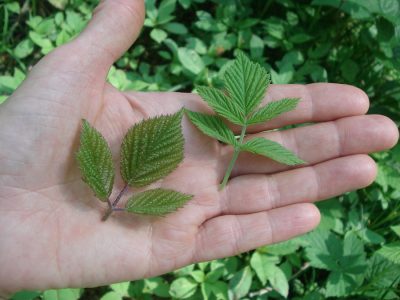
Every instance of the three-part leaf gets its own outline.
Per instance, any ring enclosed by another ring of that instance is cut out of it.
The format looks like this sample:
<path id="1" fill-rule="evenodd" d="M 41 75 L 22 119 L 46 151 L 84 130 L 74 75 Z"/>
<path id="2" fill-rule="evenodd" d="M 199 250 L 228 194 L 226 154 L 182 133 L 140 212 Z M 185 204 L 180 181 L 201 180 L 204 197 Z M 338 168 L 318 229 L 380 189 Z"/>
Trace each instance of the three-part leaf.
<path id="1" fill-rule="evenodd" d="M 193 196 L 172 190 L 157 188 L 143 192 L 132 197 L 128 201 L 126 205 L 126 209 L 128 212 L 140 214 L 163 216 L 167 214 L 175 211 L 183 206 L 186 202 L 190 200 Z"/>
<path id="2" fill-rule="evenodd" d="M 233 64 L 224 72 L 224 82 L 227 90 L 232 101 L 238 105 L 244 113 L 246 117 L 259 105 L 265 94 L 270 82 L 270 74 L 260 65 L 251 61 L 243 52 L 239 51 Z"/>
<path id="3" fill-rule="evenodd" d="M 83 180 L 89 185 L 94 192 L 97 198 L 103 201 L 107 200 L 111 193 L 114 181 L 114 176 L 115 176 L 111 152 L 109 147 L 106 141 L 102 135 L 85 120 L 82 120 L 82 129 L 80 139 L 80 146 L 76 156 L 82 175 Z"/>
<path id="4" fill-rule="evenodd" d="M 237 143 L 236 139 L 233 133 L 223 121 L 219 116 L 214 115 L 210 115 L 197 112 L 190 111 L 186 110 L 187 114 L 192 123 L 196 125 L 203 133 L 227 144 L 236 145 Z"/>
<path id="5" fill-rule="evenodd" d="M 123 140 L 121 148 L 121 175 L 125 182 L 134 187 L 140 187 L 148 185 L 164 177 L 173 171 L 183 159 L 184 141 L 181 126 L 181 121 L 183 113 L 182 110 L 174 114 L 162 116 L 145 120 L 133 126 L 127 133 Z"/>
<path id="6" fill-rule="evenodd" d="M 254 124 L 263 123 L 272 119 L 278 116 L 283 113 L 290 111 L 296 108 L 298 103 L 300 99 L 298 98 L 286 98 L 276 101 L 270 102 L 253 113 L 249 118 L 247 122 L 248 125 Z"/>
<path id="7" fill-rule="evenodd" d="M 262 155 L 284 164 L 289 165 L 295 165 L 305 163 L 304 161 L 299 158 L 293 153 L 289 150 L 285 148 L 280 144 L 264 138 L 255 138 L 248 141 L 244 144 L 240 146 L 240 149 L 246 151 L 257 154 Z"/>

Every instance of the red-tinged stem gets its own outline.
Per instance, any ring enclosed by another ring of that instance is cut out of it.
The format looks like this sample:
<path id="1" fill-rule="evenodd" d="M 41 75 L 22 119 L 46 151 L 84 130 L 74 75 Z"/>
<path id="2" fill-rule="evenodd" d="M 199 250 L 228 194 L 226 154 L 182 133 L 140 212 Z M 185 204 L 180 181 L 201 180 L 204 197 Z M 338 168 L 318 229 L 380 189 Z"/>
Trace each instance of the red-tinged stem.
<path id="1" fill-rule="evenodd" d="M 120 200 L 127 190 L 128 189 L 128 185 L 127 183 L 119 193 L 115 199 L 111 204 L 111 201 L 108 199 L 107 198 L 108 208 L 103 216 L 101 220 L 104 221 L 106 221 L 111 214 L 115 211 L 123 211 L 126 209 L 116 207 Z"/>

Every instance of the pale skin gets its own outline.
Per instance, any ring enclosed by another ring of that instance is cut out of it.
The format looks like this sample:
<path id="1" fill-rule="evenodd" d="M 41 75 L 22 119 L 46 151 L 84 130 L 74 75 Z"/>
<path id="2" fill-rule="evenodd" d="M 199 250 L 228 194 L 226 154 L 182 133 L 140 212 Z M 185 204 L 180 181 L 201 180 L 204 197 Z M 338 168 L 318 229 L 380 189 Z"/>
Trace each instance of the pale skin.
<path id="1" fill-rule="evenodd" d="M 241 154 L 227 186 L 222 192 L 218 187 L 233 151 L 203 135 L 184 117 L 183 124 L 185 139 L 185 158 L 180 167 L 158 185 L 196 195 L 184 208 L 164 218 L 137 216 L 115 211 L 106 222 L 100 222 L 107 205 L 96 200 L 88 186 L 83 183 L 74 157 L 78 144 L 81 118 L 85 118 L 101 132 L 110 143 L 116 164 L 119 160 L 119 147 L 123 136 L 129 127 L 147 117 L 175 112 L 184 106 L 192 110 L 208 111 L 204 103 L 196 94 L 120 92 L 104 81 L 111 64 L 128 49 L 138 35 L 143 21 L 144 9 L 141 0 L 102 1 L 89 25 L 79 37 L 43 58 L 31 71 L 27 79 L 0 108 L 0 290 L 5 295 L 21 289 L 42 289 L 72 287 L 90 287 L 159 275 L 192 263 L 230 256 L 264 245 L 286 240 L 310 231 L 318 225 L 320 218 L 318 209 L 311 203 L 370 185 L 376 176 L 376 163 L 366 154 L 391 148 L 398 141 L 398 131 L 391 119 L 378 115 L 364 115 L 368 109 L 368 97 L 360 90 L 352 86 L 333 84 L 289 85 L 273 85 L 263 103 L 285 97 L 300 97 L 301 101 L 297 109 L 266 124 L 250 128 L 251 134 L 267 137 L 283 144 L 309 164 L 292 168 L 249 154 Z M 262 132 L 266 130 L 303 122 L 316 123 L 308 126 L 284 131 Z M 111 200 L 124 185 L 118 175 Z"/>

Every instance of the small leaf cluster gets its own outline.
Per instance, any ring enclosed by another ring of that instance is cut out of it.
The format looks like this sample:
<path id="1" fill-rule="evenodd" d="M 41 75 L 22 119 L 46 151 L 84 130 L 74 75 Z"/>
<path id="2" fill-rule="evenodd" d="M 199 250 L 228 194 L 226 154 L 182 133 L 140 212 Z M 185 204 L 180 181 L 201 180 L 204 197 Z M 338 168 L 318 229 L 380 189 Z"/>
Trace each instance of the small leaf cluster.
<path id="1" fill-rule="evenodd" d="M 115 209 L 127 186 L 139 188 L 147 186 L 166 176 L 176 169 L 179 163 L 183 160 L 184 140 L 182 132 L 181 123 L 183 112 L 180 111 L 172 115 L 164 115 L 142 121 L 130 128 L 122 141 L 121 152 L 121 175 L 126 185 L 113 203 L 109 198 L 113 189 L 115 174 L 111 151 L 104 137 L 87 121 L 83 119 L 80 141 L 80 146 L 76 156 L 83 179 L 93 191 L 96 197 L 102 201 L 108 202 L 110 214 Z M 162 216 L 172 212 L 183 206 L 193 196 L 172 190 L 160 188 L 156 188 L 139 193 L 129 198 L 124 209 L 132 213 Z"/>
<path id="2" fill-rule="evenodd" d="M 235 151 L 230 165 L 221 186 L 224 187 L 239 153 L 245 151 L 264 156 L 284 164 L 291 165 L 301 164 L 305 162 L 299 158 L 293 153 L 278 143 L 261 137 L 257 137 L 244 142 L 247 127 L 251 125 L 264 123 L 284 113 L 295 109 L 299 101 L 299 98 L 286 98 L 276 101 L 271 102 L 261 107 L 258 107 L 265 96 L 270 83 L 270 74 L 260 65 L 251 61 L 243 52 L 239 51 L 235 60 L 225 71 L 224 76 L 225 90 L 221 90 L 211 87 L 199 86 L 196 90 L 203 99 L 214 111 L 217 115 L 211 115 L 198 112 L 188 111 L 187 113 L 191 121 L 205 134 L 222 142 L 233 146 Z M 240 138 L 236 139 L 234 132 L 227 126 L 222 118 L 226 119 L 232 123 L 238 125 L 242 128 Z"/>

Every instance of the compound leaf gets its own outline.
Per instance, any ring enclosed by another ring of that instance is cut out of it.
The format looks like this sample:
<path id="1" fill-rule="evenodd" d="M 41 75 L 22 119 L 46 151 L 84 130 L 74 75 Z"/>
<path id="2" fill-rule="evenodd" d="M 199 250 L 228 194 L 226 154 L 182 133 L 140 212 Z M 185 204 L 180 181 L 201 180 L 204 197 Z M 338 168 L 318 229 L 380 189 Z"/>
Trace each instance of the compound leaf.
<path id="1" fill-rule="evenodd" d="M 295 165 L 304 163 L 304 161 L 299 158 L 293 153 L 278 143 L 268 140 L 264 138 L 255 138 L 251 140 L 240 146 L 242 150 L 257 154 L 262 155 L 279 162 L 288 165 Z"/>
<path id="2" fill-rule="evenodd" d="M 198 86 L 196 89 L 198 93 L 207 103 L 215 112 L 224 117 L 233 123 L 240 125 L 244 125 L 245 121 L 244 117 L 244 112 L 236 103 L 232 101 L 221 91 L 217 89 L 211 87 Z"/>
<path id="3" fill-rule="evenodd" d="M 186 194 L 171 190 L 158 188 L 146 191 L 131 197 L 128 201 L 126 205 L 126 210 L 129 212 L 139 214 L 152 215 L 163 216 L 167 214 L 175 211 L 180 208 L 188 201 L 194 196 L 192 195 Z"/>
<path id="4" fill-rule="evenodd" d="M 82 120 L 82 129 L 80 139 L 80 146 L 76 155 L 77 160 L 82 174 L 82 178 L 91 188 L 94 192 L 97 198 L 103 201 L 107 200 L 111 193 L 114 181 L 115 174 L 113 164 L 111 152 L 109 146 L 103 136 L 93 127 L 86 120 Z"/>
<path id="5" fill-rule="evenodd" d="M 283 113 L 290 111 L 296 108 L 298 103 L 300 99 L 298 98 L 285 98 L 280 100 L 271 102 L 254 112 L 250 117 L 248 121 L 248 125 L 253 124 L 262 123 L 270 120 L 278 116 Z"/>
<path id="6" fill-rule="evenodd" d="M 222 120 L 221 118 L 215 115 L 211 115 L 190 111 L 186 111 L 189 118 L 196 127 L 205 134 L 216 139 L 221 141 L 227 144 L 236 145 L 237 142 L 233 133 L 228 127 Z"/>
<path id="7" fill-rule="evenodd" d="M 182 110 L 174 114 L 160 116 L 145 120 L 135 125 L 129 129 L 123 140 L 121 148 L 121 174 L 124 181 L 133 187 L 140 187 L 148 185 L 166 176 L 177 168 L 178 164 L 183 160 L 184 142 L 182 131 L 181 122 L 183 112 Z"/>
<path id="8" fill-rule="evenodd" d="M 252 62 L 243 52 L 239 51 L 236 58 L 231 66 L 227 68 L 224 74 L 224 83 L 231 99 L 235 103 L 243 110 L 246 116 L 251 113 L 263 98 L 270 83 L 270 75 L 260 64 Z"/>

